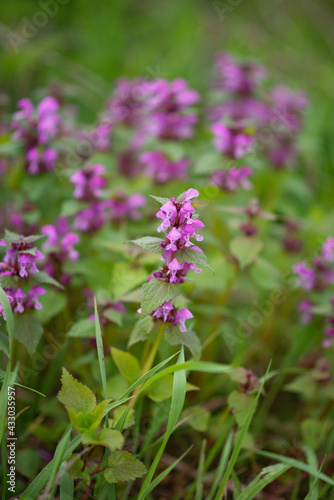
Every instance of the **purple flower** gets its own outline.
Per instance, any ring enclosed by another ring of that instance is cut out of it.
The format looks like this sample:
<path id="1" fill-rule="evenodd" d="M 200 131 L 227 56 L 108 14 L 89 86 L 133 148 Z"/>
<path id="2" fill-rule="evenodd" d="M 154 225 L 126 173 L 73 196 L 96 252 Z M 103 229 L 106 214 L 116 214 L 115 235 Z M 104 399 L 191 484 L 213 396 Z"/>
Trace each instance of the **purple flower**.
<path id="1" fill-rule="evenodd" d="M 75 186 L 74 197 L 78 199 L 82 199 L 88 201 L 99 198 L 102 194 L 102 190 L 106 185 L 106 181 L 104 177 L 106 170 L 104 166 L 100 164 L 96 164 L 92 166 L 79 171 L 72 175 L 70 179 Z"/>
<path id="2" fill-rule="evenodd" d="M 217 171 L 212 174 L 211 180 L 213 184 L 217 186 L 224 191 L 230 192 L 231 191 L 235 191 L 240 188 L 247 190 L 251 189 L 252 185 L 248 178 L 253 174 L 251 167 L 245 166 L 239 167 L 241 168 L 232 167 L 227 170 L 223 170 Z"/>
<path id="3" fill-rule="evenodd" d="M 26 294 L 22 292 L 21 288 L 17 288 L 19 289 L 13 294 L 13 296 L 15 300 L 15 304 L 14 309 L 13 307 L 14 312 L 23 313 L 24 311 L 24 307 L 23 303 L 26 296 Z"/>
<path id="4" fill-rule="evenodd" d="M 155 216 L 164 220 L 157 230 L 159 232 L 163 231 L 167 229 L 175 223 L 175 218 L 177 214 L 177 209 L 173 201 L 169 201 L 163 205 Z"/>
<path id="5" fill-rule="evenodd" d="M 219 53 L 216 57 L 216 78 L 215 87 L 224 91 L 243 95 L 247 95 L 252 93 L 266 75 L 265 69 L 261 66 L 249 63 L 237 63 L 231 55 L 224 53 Z"/>
<path id="6" fill-rule="evenodd" d="M 301 314 L 301 322 L 302 324 L 306 324 L 310 322 L 314 316 L 312 312 L 312 307 L 313 309 L 314 304 L 312 301 L 308 300 L 303 300 L 305 301 L 300 302 L 298 306 L 298 309 Z"/>
<path id="7" fill-rule="evenodd" d="M 218 152 L 226 155 L 232 159 L 237 159 L 242 157 L 252 151 L 253 139 L 250 135 L 246 135 L 243 131 L 242 127 L 228 127 L 220 121 L 212 125 L 211 130 L 215 136 L 213 142 Z"/>
<path id="8" fill-rule="evenodd" d="M 187 158 L 183 158 L 177 161 L 172 161 L 163 153 L 159 151 L 150 151 L 140 155 L 139 159 L 146 167 L 143 173 L 158 183 L 164 183 L 175 179 L 179 179 L 183 180 L 187 177 L 189 165 L 189 161 Z"/>
<path id="9" fill-rule="evenodd" d="M 294 273 L 298 275 L 299 277 L 299 282 L 301 287 L 308 291 L 312 290 L 314 286 L 315 280 L 315 272 L 307 266 L 304 262 L 299 262 L 301 263 L 296 264 L 293 269 Z"/>
<path id="10" fill-rule="evenodd" d="M 162 306 L 158 307 L 156 311 L 153 313 L 153 317 L 155 317 L 158 319 L 163 318 L 164 323 L 165 322 L 168 321 L 168 317 L 170 313 L 174 308 L 174 306 L 170 303 L 172 302 L 165 302 Z"/>
<path id="11" fill-rule="evenodd" d="M 170 283 L 177 282 L 177 278 L 176 275 L 177 271 L 181 270 L 182 269 L 182 265 L 178 262 L 176 258 L 175 258 L 168 264 L 168 268 L 170 272 Z"/>
<path id="12" fill-rule="evenodd" d="M 175 227 L 168 233 L 167 237 L 169 241 L 169 243 L 166 247 L 166 250 L 177 251 L 177 247 L 175 243 L 181 238 L 181 234 L 179 230 Z"/>
<path id="13" fill-rule="evenodd" d="M 175 322 L 179 327 L 180 331 L 183 333 L 187 331 L 185 324 L 185 322 L 186 320 L 194 317 L 192 313 L 186 308 L 184 308 L 176 312 Z"/>
<path id="14" fill-rule="evenodd" d="M 59 107 L 58 101 L 52 97 L 46 97 L 41 101 L 37 107 L 37 125 L 38 141 L 40 144 L 44 144 L 48 142 L 57 135 L 59 125 L 60 121 L 60 117 L 57 112 Z"/>
<path id="15" fill-rule="evenodd" d="M 325 242 L 323 245 L 322 250 L 322 254 L 324 259 L 329 262 L 333 262 L 334 260 L 334 237 L 329 237 Z"/>
<path id="16" fill-rule="evenodd" d="M 27 299 L 27 303 L 26 307 L 29 309 L 41 310 L 42 309 L 42 305 L 37 298 L 46 293 L 46 290 L 42 287 L 37 285 L 35 286 L 34 286 L 29 290 Z"/>
<path id="17" fill-rule="evenodd" d="M 78 260 L 79 252 L 72 247 L 79 242 L 79 237 L 74 233 L 68 231 L 68 224 L 66 218 L 59 218 L 55 225 L 46 225 L 41 228 L 41 233 L 47 236 L 47 240 L 43 243 L 43 249 L 48 250 L 49 248 L 49 254 L 53 260 L 60 262 L 64 262 L 67 260 Z"/>

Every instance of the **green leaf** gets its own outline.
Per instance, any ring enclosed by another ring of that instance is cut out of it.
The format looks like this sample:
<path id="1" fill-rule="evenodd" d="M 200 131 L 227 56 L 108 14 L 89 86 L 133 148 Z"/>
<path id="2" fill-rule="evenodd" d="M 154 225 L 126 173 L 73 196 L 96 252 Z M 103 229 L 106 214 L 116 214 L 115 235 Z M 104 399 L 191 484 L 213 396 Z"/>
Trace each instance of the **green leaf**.
<path id="1" fill-rule="evenodd" d="M 197 266 L 201 267 L 205 267 L 212 271 L 214 274 L 214 272 L 208 261 L 208 259 L 204 252 L 190 248 L 186 248 L 176 253 L 176 258 L 180 264 L 181 263 L 186 262 L 195 264 Z"/>
<path id="2" fill-rule="evenodd" d="M 73 325 L 70 329 L 68 333 L 68 337 L 75 338 L 94 338 L 95 336 L 94 322 L 88 319 L 82 319 Z"/>
<path id="3" fill-rule="evenodd" d="M 165 329 L 164 333 L 164 337 L 167 342 L 171 345 L 184 345 L 189 348 L 192 354 L 195 359 L 199 359 L 201 354 L 201 343 L 198 337 L 195 332 L 187 330 L 185 333 L 180 332 L 178 328 L 172 328 L 170 329 Z"/>
<path id="4" fill-rule="evenodd" d="M 111 350 L 112 357 L 118 369 L 125 379 L 131 384 L 135 382 L 139 378 L 141 370 L 138 360 L 131 354 L 112 347 Z"/>
<path id="5" fill-rule="evenodd" d="M 20 450 L 18 451 L 16 459 L 16 467 L 19 472 L 23 475 L 29 479 L 33 479 L 38 473 L 42 461 L 40 456 L 36 450 L 27 448 L 28 449 Z"/>
<path id="6" fill-rule="evenodd" d="M 143 237 L 139 239 L 129 241 L 133 243 L 134 243 L 144 249 L 151 252 L 156 253 L 162 253 L 162 249 L 161 244 L 164 240 L 160 238 L 147 236 L 148 237 Z"/>
<path id="7" fill-rule="evenodd" d="M 5 275 L 0 277 L 0 286 L 3 288 L 15 288 L 16 290 L 18 283 L 18 278 L 11 275 Z"/>
<path id="8" fill-rule="evenodd" d="M 120 327 L 122 327 L 123 313 L 123 312 L 113 308 L 108 308 L 103 311 L 103 316 L 107 318 L 110 321 L 114 323 Z"/>
<path id="9" fill-rule="evenodd" d="M 59 314 L 65 308 L 67 304 L 67 297 L 65 294 L 58 292 L 54 290 L 49 290 L 45 295 L 41 296 L 39 300 L 43 308 L 37 312 L 37 316 L 42 324 L 46 324 L 53 318 Z"/>
<path id="10" fill-rule="evenodd" d="M 142 298 L 142 315 L 144 316 L 149 315 L 151 311 L 155 311 L 158 307 L 176 297 L 180 293 L 181 289 L 180 285 L 163 281 L 159 279 L 153 279 L 143 285 L 142 288 L 143 295 Z"/>
<path id="11" fill-rule="evenodd" d="M 122 262 L 117 262 L 114 266 L 110 282 L 110 288 L 114 301 L 118 301 L 123 295 L 143 283 L 143 282 L 147 277 L 147 273 L 145 269 L 139 268 L 135 268 L 128 262 Z"/>
<path id="12" fill-rule="evenodd" d="M 127 451 L 116 451 L 109 456 L 108 461 L 108 468 L 104 471 L 104 476 L 107 482 L 112 483 L 116 483 L 120 481 L 125 482 L 141 477 L 147 473 L 146 466 L 145 468 L 144 464 Z"/>
<path id="13" fill-rule="evenodd" d="M 143 341 L 147 339 L 154 326 L 154 322 L 151 316 L 149 314 L 147 317 L 141 318 L 136 322 L 132 331 L 129 338 L 128 347 L 130 347 L 134 344 L 140 341 Z"/>
<path id="14" fill-rule="evenodd" d="M 88 431 L 95 430 L 100 424 L 104 416 L 106 408 L 109 403 L 109 400 L 106 400 L 97 405 L 93 412 L 82 412 L 78 413 L 71 409 L 67 408 L 72 425 L 81 433 Z"/>
<path id="15" fill-rule="evenodd" d="M 256 495 L 262 491 L 266 486 L 274 481 L 289 469 L 291 467 L 281 464 L 275 464 L 264 468 L 246 488 L 242 492 L 238 497 L 239 500 L 251 500 L 256 497 Z"/>
<path id="16" fill-rule="evenodd" d="M 281 285 L 281 276 L 280 272 L 272 263 L 261 257 L 257 257 L 259 258 L 255 261 L 250 270 L 250 273 L 256 284 L 263 289 L 268 290 L 278 289 Z"/>
<path id="17" fill-rule="evenodd" d="M 162 205 L 163 205 L 171 200 L 170 199 L 170 198 L 163 197 L 159 197 L 151 195 L 149 195 L 149 196 L 157 201 Z"/>
<path id="18" fill-rule="evenodd" d="M 235 238 L 231 241 L 229 246 L 232 254 L 238 259 L 241 269 L 245 268 L 249 264 L 254 260 L 262 249 L 263 245 L 261 241 L 254 237 L 240 236 Z"/>
<path id="19" fill-rule="evenodd" d="M 250 408 L 256 396 L 245 393 L 237 391 L 230 392 L 228 399 L 228 404 L 231 410 L 234 415 L 238 425 L 241 427 L 245 424 L 249 412 L 249 408 Z"/>
<path id="20" fill-rule="evenodd" d="M 0 350 L 4 352 L 8 356 L 6 357 L 10 357 L 9 347 L 9 343 L 8 338 L 4 333 L 0 331 Z"/>
<path id="21" fill-rule="evenodd" d="M 58 394 L 58 398 L 61 403 L 68 409 L 72 410 L 77 413 L 84 412 L 82 413 L 92 412 L 96 409 L 96 400 L 95 396 L 91 390 L 85 385 L 73 378 L 73 376 L 63 367 L 61 382 L 62 380 L 62 387 Z"/>
<path id="22" fill-rule="evenodd" d="M 32 312 L 26 312 L 23 314 L 16 314 L 14 317 L 14 337 L 21 343 L 25 346 L 31 356 L 33 355 L 37 347 L 43 333 L 43 328 L 39 320 L 36 315 Z"/>
<path id="23" fill-rule="evenodd" d="M 173 389 L 173 375 L 167 375 L 157 380 L 151 384 L 149 390 L 148 395 L 150 399 L 156 402 L 160 402 L 172 397 Z M 186 391 L 198 390 L 198 387 L 192 384 L 188 383 L 186 385 Z"/>
<path id="24" fill-rule="evenodd" d="M 99 432 L 97 438 L 94 432 L 88 431 L 82 434 L 82 443 L 86 445 L 98 446 L 99 445 L 107 448 L 111 451 L 114 452 L 114 451 L 122 448 L 124 443 L 124 439 L 121 433 L 117 430 L 109 429 L 105 428 Z"/>
<path id="25" fill-rule="evenodd" d="M 202 407 L 198 406 L 193 406 L 188 408 L 183 412 L 181 416 L 186 419 L 186 423 L 190 425 L 194 430 L 198 431 L 203 432 L 207 431 L 210 417 L 210 413 Z"/>
<path id="26" fill-rule="evenodd" d="M 81 459 L 79 454 L 75 455 L 73 455 L 69 457 L 68 462 L 68 464 L 72 464 L 67 470 L 67 472 L 70 478 L 75 479 L 81 479 L 85 484 L 89 485 L 90 483 L 90 476 L 87 470 L 83 470 L 85 469 L 83 460 Z"/>
<path id="27" fill-rule="evenodd" d="M 40 271 L 38 272 L 33 274 L 32 279 L 37 282 L 40 283 L 44 283 L 49 284 L 61 289 L 65 289 L 63 288 L 65 287 L 52 277 L 46 273 L 42 271 Z"/>
<path id="28" fill-rule="evenodd" d="M 326 423 L 320 420 L 314 419 L 305 419 L 301 424 L 301 433 L 304 441 L 311 449 L 316 450 L 320 447 L 324 440 L 326 436 Z"/>

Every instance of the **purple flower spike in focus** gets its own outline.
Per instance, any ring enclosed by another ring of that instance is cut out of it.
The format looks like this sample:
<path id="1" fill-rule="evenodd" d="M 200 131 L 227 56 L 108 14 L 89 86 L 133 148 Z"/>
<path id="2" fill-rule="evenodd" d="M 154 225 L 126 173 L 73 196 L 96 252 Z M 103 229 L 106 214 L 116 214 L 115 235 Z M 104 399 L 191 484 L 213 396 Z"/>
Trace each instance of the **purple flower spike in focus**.
<path id="1" fill-rule="evenodd" d="M 167 323 L 174 327 L 177 326 L 179 327 L 181 333 L 185 333 L 187 330 L 185 325 L 185 321 L 194 317 L 192 313 L 188 309 L 184 308 L 179 310 L 174 307 L 171 302 L 165 302 L 162 306 L 158 307 L 157 310 L 151 313 L 152 317 L 158 319 L 162 319 L 164 323 Z"/>
<path id="2" fill-rule="evenodd" d="M 184 308 L 176 312 L 175 322 L 179 327 L 180 331 L 183 333 L 187 331 L 185 324 L 185 321 L 194 317 L 192 313 L 186 308 Z"/>

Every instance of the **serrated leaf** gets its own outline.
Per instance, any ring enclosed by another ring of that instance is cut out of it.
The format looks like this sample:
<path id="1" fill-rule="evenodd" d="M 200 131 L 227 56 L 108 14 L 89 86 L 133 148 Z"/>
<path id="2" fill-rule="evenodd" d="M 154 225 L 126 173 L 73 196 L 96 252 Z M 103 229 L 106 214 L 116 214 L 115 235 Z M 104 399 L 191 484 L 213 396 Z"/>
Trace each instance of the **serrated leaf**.
<path id="1" fill-rule="evenodd" d="M 71 409 L 67 408 L 72 425 L 81 433 L 88 431 L 95 430 L 100 424 L 104 416 L 106 408 L 110 401 L 106 400 L 97 405 L 93 412 L 82 412 L 78 413 Z"/>
<path id="2" fill-rule="evenodd" d="M 36 256 L 36 252 L 37 248 L 36 247 L 32 247 L 32 248 L 19 251 L 17 252 L 20 254 L 27 254 L 31 255 Z"/>
<path id="3" fill-rule="evenodd" d="M 0 286 L 3 288 L 17 288 L 18 280 L 17 278 L 11 275 L 3 275 L 5 276 L 0 276 Z"/>
<path id="4" fill-rule="evenodd" d="M 193 406 L 188 408 L 182 413 L 181 418 L 185 418 L 187 419 L 186 423 L 195 430 L 201 432 L 205 432 L 208 428 L 209 421 L 210 417 L 210 413 L 202 407 L 197 406 Z"/>
<path id="5" fill-rule="evenodd" d="M 5 229 L 5 237 L 6 243 L 17 243 L 23 240 L 27 243 L 33 243 L 37 241 L 42 238 L 45 238 L 45 235 L 35 235 L 23 236 Z"/>
<path id="6" fill-rule="evenodd" d="M 141 477 L 147 473 L 146 468 L 143 463 L 136 458 L 128 452 L 124 451 L 119 451 L 111 454 L 108 459 L 108 465 L 109 467 L 105 470 L 104 475 L 106 481 L 113 484 L 122 481 L 127 482 L 135 479 Z"/>
<path id="7" fill-rule="evenodd" d="M 138 360 L 134 356 L 127 352 L 119 350 L 119 349 L 112 347 L 111 350 L 112 357 L 118 369 L 125 379 L 131 384 L 135 382 L 139 378 L 141 370 Z"/>
<path id="8" fill-rule="evenodd" d="M 163 197 L 159 197 L 151 195 L 149 195 L 149 196 L 157 201 L 162 205 L 163 205 L 171 200 L 170 199 L 170 198 Z"/>
<path id="9" fill-rule="evenodd" d="M 142 300 L 142 315 L 145 316 L 151 312 L 156 310 L 160 306 L 164 303 L 169 301 L 176 297 L 180 293 L 181 289 L 180 285 L 178 284 L 166 282 L 159 279 L 153 279 L 143 285 L 142 288 L 143 293 Z"/>
<path id="10" fill-rule="evenodd" d="M 179 263 L 186 262 L 195 264 L 197 266 L 201 267 L 205 267 L 209 269 L 214 273 L 214 272 L 208 261 L 208 259 L 204 252 L 190 248 L 186 248 L 182 250 L 178 252 L 177 251 L 176 257 Z"/>
<path id="11" fill-rule="evenodd" d="M 94 394 L 88 387 L 77 380 L 64 368 L 63 368 L 61 380 L 62 382 L 62 387 L 58 394 L 58 398 L 61 403 L 68 409 L 72 410 L 77 413 L 83 412 L 84 413 L 89 412 L 93 412 L 96 407 L 96 399 Z"/>
<path id="12" fill-rule="evenodd" d="M 184 345 L 189 348 L 193 356 L 196 360 L 200 358 L 201 352 L 201 343 L 198 337 L 195 332 L 187 330 L 185 333 L 180 332 L 178 328 L 173 328 L 171 329 L 165 329 L 164 333 L 164 337 L 167 342 L 171 345 Z"/>
<path id="13" fill-rule="evenodd" d="M 161 244 L 164 240 L 160 238 L 156 237 L 153 237 L 147 236 L 134 240 L 130 240 L 130 242 L 135 244 L 148 251 L 156 253 L 162 253 L 162 249 Z"/>
<path id="14" fill-rule="evenodd" d="M 154 323 L 152 318 L 149 314 L 147 317 L 141 318 L 136 322 L 132 331 L 129 338 L 128 347 L 130 347 L 134 344 L 140 341 L 143 341 L 147 339 L 154 326 Z"/>
<path id="15" fill-rule="evenodd" d="M 232 254 L 238 259 L 241 269 L 245 268 L 249 264 L 255 259 L 263 247 L 262 241 L 254 237 L 240 236 L 235 238 L 231 241 L 229 246 Z"/>
<path id="16" fill-rule="evenodd" d="M 134 269 L 132 265 L 128 262 L 117 262 L 114 266 L 110 283 L 110 287 L 113 297 L 113 301 L 118 301 L 123 295 L 141 284 L 145 280 L 147 276 L 147 272 L 142 268 Z"/>
<path id="17" fill-rule="evenodd" d="M 88 319 L 82 319 L 76 323 L 72 326 L 68 333 L 68 336 L 72 338 L 94 338 L 95 336 L 94 322 Z"/>
<path id="18" fill-rule="evenodd" d="M 40 271 L 38 272 L 33 274 L 32 278 L 33 280 L 38 282 L 39 283 L 44 283 L 52 285 L 57 287 L 61 289 L 65 289 L 63 288 L 65 287 L 52 277 L 46 273 L 42 271 Z"/>
<path id="19" fill-rule="evenodd" d="M 82 459 L 81 459 L 79 455 L 72 455 L 68 460 L 69 465 L 71 462 L 72 464 L 67 470 L 67 472 L 70 478 L 75 479 L 79 479 L 83 480 L 84 483 L 88 485 L 90 484 L 90 476 L 87 470 L 83 470 L 84 468 L 84 463 Z M 77 460 L 74 459 L 77 457 Z"/>
<path id="20" fill-rule="evenodd" d="M 99 433 L 97 437 L 94 432 L 88 431 L 83 433 L 81 437 L 82 437 L 82 443 L 86 445 L 90 445 L 95 446 L 99 445 L 107 448 L 111 451 L 114 452 L 119 449 L 121 449 L 124 443 L 124 439 L 122 435 L 118 430 L 108 429 L 102 429 Z"/>
<path id="21" fill-rule="evenodd" d="M 19 342 L 25 346 L 31 356 L 33 355 L 37 347 L 43 333 L 43 328 L 39 320 L 35 314 L 31 312 L 26 312 L 23 314 L 18 314 L 14 315 L 14 336 Z"/>

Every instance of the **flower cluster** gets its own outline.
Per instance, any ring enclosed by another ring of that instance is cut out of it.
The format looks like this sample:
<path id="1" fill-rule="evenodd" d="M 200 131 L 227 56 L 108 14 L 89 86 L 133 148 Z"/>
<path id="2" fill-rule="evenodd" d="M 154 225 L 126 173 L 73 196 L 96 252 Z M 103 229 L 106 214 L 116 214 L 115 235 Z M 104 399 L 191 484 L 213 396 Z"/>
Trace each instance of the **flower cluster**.
<path id="1" fill-rule="evenodd" d="M 138 194 L 134 194 L 128 197 L 124 193 L 119 191 L 115 193 L 113 197 L 105 199 L 103 197 L 103 189 L 108 185 L 105 176 L 106 170 L 104 166 L 99 163 L 89 167 L 85 167 L 71 176 L 70 180 L 75 185 L 74 197 L 88 204 L 87 208 L 80 209 L 75 215 L 74 228 L 80 231 L 91 233 L 97 230 L 110 220 L 118 222 L 122 220 L 131 219 L 138 219 L 140 216 L 139 208 L 146 204 L 143 196 Z"/>
<path id="2" fill-rule="evenodd" d="M 217 55 L 215 69 L 215 79 L 213 85 L 213 90 L 215 95 L 214 104 L 210 105 L 208 111 L 208 120 L 214 123 L 211 128 L 214 135 L 214 144 L 217 150 L 233 161 L 254 150 L 261 152 L 277 169 L 293 164 L 297 154 L 296 140 L 302 127 L 302 113 L 307 103 L 306 96 L 300 92 L 294 92 L 284 86 L 280 85 L 268 91 L 263 90 L 261 84 L 266 74 L 265 70 L 260 66 L 250 63 L 238 62 L 228 54 L 222 53 Z M 243 131 L 245 125 L 250 124 L 254 132 L 253 138 Z M 224 182 L 217 183 L 214 176 L 212 181 L 224 190 L 230 190 Z M 245 187 L 241 184 L 234 184 L 234 190 L 238 187 Z"/>
<path id="3" fill-rule="evenodd" d="M 163 251 L 163 261 L 162 268 L 158 271 L 154 272 L 150 279 L 156 279 L 170 283 L 183 283 L 188 271 L 192 270 L 199 274 L 202 271 L 192 262 L 187 262 L 189 259 L 183 258 L 182 251 L 191 248 L 197 252 L 203 252 L 190 241 L 193 237 L 197 241 L 202 241 L 203 237 L 196 232 L 205 226 L 197 217 L 195 213 L 195 209 L 191 200 L 199 195 L 198 191 L 191 188 L 177 198 L 172 198 L 162 205 L 156 216 L 163 220 L 157 230 L 165 233 L 164 241 L 161 242 L 161 247 Z M 186 332 L 185 320 L 193 317 L 191 312 L 185 308 L 177 310 L 169 300 L 150 313 L 152 317 L 163 320 L 174 326 L 178 325 L 181 332 Z"/>
<path id="4" fill-rule="evenodd" d="M 34 245 L 35 241 L 41 237 L 37 236 L 30 236 L 26 237 L 12 233 L 7 231 L 5 238 L 0 241 L 0 246 L 7 248 L 3 259 L 0 265 L 0 278 L 3 284 L 3 288 L 11 304 L 13 311 L 22 314 L 25 310 L 32 309 L 40 309 L 42 307 L 37 297 L 46 293 L 45 289 L 38 285 L 29 287 L 29 280 L 34 273 L 38 273 L 37 262 L 45 257 Z M 21 288 L 29 288 L 26 294 Z M 0 314 L 4 312 L 1 307 Z"/>
<path id="5" fill-rule="evenodd" d="M 68 260 L 76 261 L 79 257 L 79 252 L 72 247 L 79 242 L 79 237 L 74 233 L 69 230 L 68 220 L 64 217 L 60 217 L 56 221 L 54 225 L 46 225 L 42 226 L 41 231 L 47 238 L 42 247 L 48 257 L 44 266 L 44 267 L 49 275 L 55 278 L 65 285 L 69 280 L 69 276 L 63 273 L 62 268 L 63 264 Z"/>
<path id="6" fill-rule="evenodd" d="M 57 100 L 52 97 L 46 97 L 37 105 L 36 111 L 30 99 L 23 99 L 18 102 L 19 111 L 14 114 L 11 126 L 14 131 L 14 138 L 22 141 L 25 151 L 25 166 L 28 174 L 35 175 L 43 171 L 52 171 L 55 166 L 55 162 L 58 157 L 57 151 L 49 144 L 60 134 L 60 116 L 58 112 L 59 106 Z"/>
<path id="7" fill-rule="evenodd" d="M 197 123 L 198 119 L 191 107 L 199 101 L 199 95 L 196 91 L 189 88 L 186 81 L 180 78 L 170 81 L 160 78 L 155 80 L 149 81 L 138 79 L 131 81 L 124 79 L 118 80 L 113 98 L 109 101 L 108 108 L 111 123 L 127 125 L 134 129 L 134 135 L 131 140 L 127 151 L 122 151 L 119 156 L 118 169 L 123 175 L 131 177 L 141 172 L 150 177 L 157 183 L 163 183 L 175 179 L 185 179 L 188 173 L 189 161 L 185 156 L 172 160 L 161 148 L 142 152 L 148 140 L 161 141 L 177 141 L 191 138 L 194 134 L 194 127 Z"/>
<path id="8" fill-rule="evenodd" d="M 325 319 L 326 325 L 324 331 L 326 339 L 323 343 L 323 347 L 329 347 L 332 343 L 334 336 L 334 296 L 328 299 L 328 294 L 331 294 L 334 281 L 334 237 L 329 237 L 322 246 L 320 255 L 315 256 L 310 263 L 300 262 L 294 266 L 294 272 L 298 277 L 298 285 L 308 293 L 308 297 L 299 303 L 298 309 L 301 314 L 301 322 L 305 324 L 310 322 L 316 315 L 321 314 L 316 306 L 320 303 Z M 324 297 L 325 303 L 322 302 Z"/>

